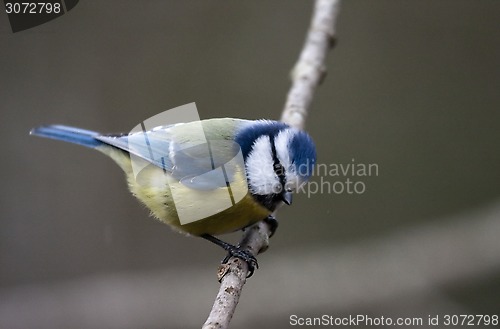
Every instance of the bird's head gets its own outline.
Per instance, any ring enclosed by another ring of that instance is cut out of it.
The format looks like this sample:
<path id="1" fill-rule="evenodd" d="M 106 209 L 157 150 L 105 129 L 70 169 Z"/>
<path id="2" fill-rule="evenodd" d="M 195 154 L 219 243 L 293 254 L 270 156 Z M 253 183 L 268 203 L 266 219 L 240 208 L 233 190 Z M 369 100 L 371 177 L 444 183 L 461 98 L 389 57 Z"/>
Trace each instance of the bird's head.
<path id="1" fill-rule="evenodd" d="M 316 158 L 316 152 L 314 143 L 309 135 L 303 131 L 291 127 L 281 122 L 265 120 L 257 120 L 243 127 L 236 135 L 236 142 L 240 145 L 245 163 L 249 189 L 252 195 L 258 202 L 271 211 L 275 210 L 280 203 L 291 204 L 292 198 L 292 193 L 308 180 L 312 173 Z"/>

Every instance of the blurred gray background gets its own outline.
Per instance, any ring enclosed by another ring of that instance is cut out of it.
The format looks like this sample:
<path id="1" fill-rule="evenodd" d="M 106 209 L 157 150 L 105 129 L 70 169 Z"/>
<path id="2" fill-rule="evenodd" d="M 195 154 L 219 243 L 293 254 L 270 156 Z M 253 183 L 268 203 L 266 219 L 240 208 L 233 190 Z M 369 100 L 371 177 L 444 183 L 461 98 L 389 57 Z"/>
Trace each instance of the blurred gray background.
<path id="1" fill-rule="evenodd" d="M 60 123 L 106 132 L 127 131 L 146 118 L 176 106 L 195 101 L 202 117 L 279 118 L 289 86 L 288 76 L 302 46 L 310 19 L 312 1 L 107 1 L 83 0 L 69 13 L 46 24 L 13 35 L 5 13 L 0 13 L 0 146 L 2 151 L 0 197 L 0 328 L 185 328 L 202 327 L 218 289 L 215 273 L 224 252 L 200 239 L 183 237 L 148 216 L 148 212 L 129 193 L 119 168 L 100 153 L 70 144 L 30 137 L 28 131 L 39 124 Z M 315 96 L 306 127 L 317 143 L 320 163 L 378 163 L 378 177 L 353 177 L 366 183 L 366 192 L 360 195 L 327 193 L 297 196 L 292 207 L 279 211 L 281 224 L 268 252 L 259 256 L 260 268 L 246 285 L 232 324 L 234 328 L 289 328 L 289 316 L 352 315 L 424 317 L 449 314 L 500 314 L 500 92 L 500 1 L 473 0 L 425 1 L 343 1 L 337 28 L 338 44 L 328 58 L 328 77 Z M 344 177 L 324 177 L 331 182 Z M 226 237 L 237 242 L 238 235 Z"/>

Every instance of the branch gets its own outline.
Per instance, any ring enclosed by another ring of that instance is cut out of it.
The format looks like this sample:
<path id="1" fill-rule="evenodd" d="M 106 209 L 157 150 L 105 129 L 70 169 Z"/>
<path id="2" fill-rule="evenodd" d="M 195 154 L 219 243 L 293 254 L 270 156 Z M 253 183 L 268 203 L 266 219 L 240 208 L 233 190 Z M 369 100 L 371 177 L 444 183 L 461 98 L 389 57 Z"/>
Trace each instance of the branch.
<path id="1" fill-rule="evenodd" d="M 326 75 L 325 59 L 328 51 L 334 44 L 335 31 L 334 27 L 339 7 L 340 0 L 316 0 L 310 27 L 301 53 L 291 75 L 292 84 L 286 101 L 281 120 L 289 125 L 300 129 L 304 128 L 306 116 L 316 88 L 322 81 Z M 248 270 L 247 264 L 238 258 L 232 257 L 228 263 L 220 266 L 218 274 L 220 288 L 211 311 L 202 329 L 217 329 L 228 328 L 237 305 L 247 276 Z M 251 252 L 254 256 L 266 250 L 269 244 L 270 229 L 266 223 L 262 221 L 255 224 L 246 230 L 242 240 L 239 245 Z"/>
<path id="2" fill-rule="evenodd" d="M 293 69 L 291 73 L 292 85 L 288 94 L 284 109 L 280 120 L 292 126 L 301 129 L 304 127 L 305 121 L 316 87 L 323 81 L 326 76 L 326 70 L 325 61 L 328 50 L 334 46 L 335 42 L 335 23 L 339 7 L 339 1 L 333 0 L 316 0 L 313 16 L 306 40 L 298 61 Z"/>

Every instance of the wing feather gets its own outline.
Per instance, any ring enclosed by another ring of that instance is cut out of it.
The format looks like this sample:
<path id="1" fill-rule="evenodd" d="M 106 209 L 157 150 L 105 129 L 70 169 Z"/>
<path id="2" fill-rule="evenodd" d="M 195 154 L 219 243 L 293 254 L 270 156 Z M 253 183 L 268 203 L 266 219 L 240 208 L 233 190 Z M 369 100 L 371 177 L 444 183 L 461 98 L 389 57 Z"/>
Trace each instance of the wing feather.
<path id="1" fill-rule="evenodd" d="M 162 169 L 184 185 L 190 188 L 200 190 L 211 190 L 224 187 L 233 182 L 237 172 L 244 172 L 244 163 L 239 145 L 231 139 L 231 134 L 221 134 L 214 128 L 207 129 L 205 121 L 190 123 L 156 127 L 150 130 L 120 135 L 99 135 L 94 138 L 98 140 L 125 151 Z M 220 121 L 229 119 L 215 119 Z"/>

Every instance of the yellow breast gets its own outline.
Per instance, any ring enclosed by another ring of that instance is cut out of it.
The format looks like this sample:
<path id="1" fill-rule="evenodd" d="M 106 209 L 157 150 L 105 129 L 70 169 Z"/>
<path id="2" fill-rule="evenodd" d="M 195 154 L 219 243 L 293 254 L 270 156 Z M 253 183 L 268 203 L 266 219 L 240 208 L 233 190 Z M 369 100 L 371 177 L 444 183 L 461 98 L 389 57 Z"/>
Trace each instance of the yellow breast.
<path id="1" fill-rule="evenodd" d="M 130 191 L 145 205 L 150 209 L 152 214 L 158 219 L 179 231 L 198 236 L 204 234 L 218 235 L 235 231 L 257 222 L 267 217 L 271 212 L 254 200 L 247 189 L 247 182 L 244 169 L 237 170 L 229 187 L 224 187 L 208 190 L 199 190 L 188 187 L 173 178 L 169 173 L 165 173 L 161 168 L 153 165 L 146 165 L 139 174 L 133 172 L 128 154 L 111 147 L 103 147 L 99 150 L 114 159 L 126 173 Z"/>

